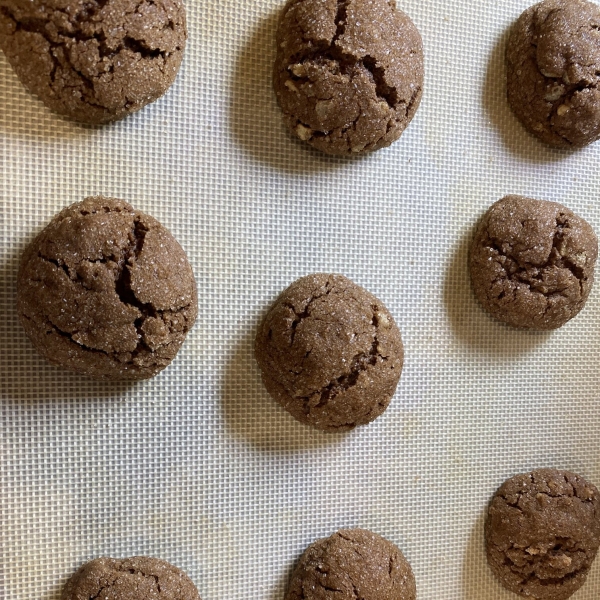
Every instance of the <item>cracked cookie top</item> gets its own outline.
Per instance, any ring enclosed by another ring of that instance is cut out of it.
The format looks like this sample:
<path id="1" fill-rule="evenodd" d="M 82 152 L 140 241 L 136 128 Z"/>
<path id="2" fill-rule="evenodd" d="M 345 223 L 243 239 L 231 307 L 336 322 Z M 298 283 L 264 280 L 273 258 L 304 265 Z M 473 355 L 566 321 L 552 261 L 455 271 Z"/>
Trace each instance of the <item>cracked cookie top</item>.
<path id="1" fill-rule="evenodd" d="M 586 221 L 558 203 L 511 195 L 499 200 L 487 211 L 477 229 L 470 250 L 469 266 L 474 292 L 485 309 L 498 319 L 516 327 L 543 330 L 558 328 L 577 314 L 584 306 L 592 287 L 598 248 L 597 238 L 591 227 Z"/>
<path id="2" fill-rule="evenodd" d="M 255 356 L 262 373 L 263 381 L 269 393 L 298 420 L 322 430 L 343 431 L 371 422 L 386 409 L 396 389 L 403 365 L 403 348 L 400 333 L 389 311 L 377 298 L 342 275 L 316 274 L 300 278 L 281 294 L 260 325 L 255 342 Z"/>
<path id="3" fill-rule="evenodd" d="M 277 32 L 277 55 L 274 67 L 274 87 L 285 121 L 295 135 L 322 151 L 333 155 L 347 155 L 375 150 L 389 145 L 400 136 L 413 117 L 419 105 L 423 84 L 423 50 L 420 34 L 408 16 L 396 8 L 393 0 L 290 0 L 285 7 Z"/>
<path id="4" fill-rule="evenodd" d="M 197 292 L 192 270 L 184 251 L 170 233 L 155 219 L 134 209 L 124 201 L 92 196 L 61 211 L 27 248 L 22 259 L 18 276 L 17 307 L 21 323 L 37 350 L 52 363 L 98 379 L 119 380 L 134 380 L 150 378 L 168 365 L 177 353 L 197 315 Z"/>
<path id="5" fill-rule="evenodd" d="M 416 600 L 415 580 L 410 566 L 400 550 L 391 542 L 380 536 L 364 529 L 339 530 L 328 538 L 320 539 L 306 549 L 292 575 L 285 600 L 327 600 L 334 597 L 340 600 Z"/>
<path id="6" fill-rule="evenodd" d="M 50 108 L 60 114 L 82 122 L 98 124 L 121 119 L 162 96 L 174 81 L 181 63 L 187 35 L 184 5 L 181 0 L 35 0 L 0 0 L 0 46 L 23 84 Z"/>
<path id="7" fill-rule="evenodd" d="M 512 110 L 528 131 L 549 145 L 557 147 L 582 147 L 600 138 L 600 13 L 600 9 L 596 4 L 583 0 L 546 0 L 529 8 L 521 15 L 511 32 L 506 51 L 507 73 L 507 97 Z"/>
<path id="8" fill-rule="evenodd" d="M 600 544 L 600 500 L 598 490 L 583 478 L 570 472 L 551 469 L 542 469 L 515 476 L 505 482 L 495 494 L 489 507 L 485 527 L 485 540 L 488 563 L 498 580 L 509 590 L 520 595 L 541 600 L 565 600 L 583 585 Z"/>
<path id="9" fill-rule="evenodd" d="M 179 569 L 161 559 L 140 556 L 122 559 L 102 558 L 95 559 L 85 564 L 68 580 L 60 600 L 201 600 L 198 591 L 187 575 Z"/>

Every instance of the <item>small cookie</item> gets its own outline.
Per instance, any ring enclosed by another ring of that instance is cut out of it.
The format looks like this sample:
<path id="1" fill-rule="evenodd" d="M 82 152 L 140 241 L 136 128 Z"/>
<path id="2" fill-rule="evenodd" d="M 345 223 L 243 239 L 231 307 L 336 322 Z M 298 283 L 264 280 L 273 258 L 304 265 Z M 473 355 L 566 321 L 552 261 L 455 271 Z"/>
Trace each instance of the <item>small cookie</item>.
<path id="1" fill-rule="evenodd" d="M 174 81 L 181 63 L 187 35 L 184 4 L 179 0 L 0 0 L 0 46 L 22 83 L 51 109 L 60 114 L 85 123 L 99 124 L 121 119 L 162 96 Z"/>
<path id="2" fill-rule="evenodd" d="M 551 469 L 541 469 L 532 472 L 515 476 L 505 482 L 496 493 L 489 507 L 485 527 L 485 541 L 488 562 L 494 574 L 503 586 L 514 593 L 540 600 L 565 600 L 583 585 L 600 544 L 600 501 L 598 489 L 583 478 L 570 472 Z"/>
<path id="3" fill-rule="evenodd" d="M 363 529 L 349 529 L 339 531 L 328 538 L 320 539 L 306 549 L 293 573 L 285 600 L 326 600 L 334 596 L 338 600 L 416 600 L 415 580 L 410 566 L 400 550 L 391 542 L 378 535 Z"/>
<path id="4" fill-rule="evenodd" d="M 112 600 L 201 600 L 198 591 L 187 575 L 179 569 L 161 559 L 139 556 L 123 559 L 101 558 L 95 559 L 83 565 L 68 581 L 62 593 L 61 600 L 91 600 L 95 599 Z"/>
<path id="5" fill-rule="evenodd" d="M 342 275 L 316 274 L 298 279 L 280 295 L 260 326 L 255 339 L 255 356 L 262 373 L 263 381 L 270 395 L 298 420 L 322 430 L 343 431 L 370 422 L 384 412 L 394 394 L 403 366 L 403 348 L 400 333 L 390 313 L 377 298 Z"/>
<path id="6" fill-rule="evenodd" d="M 527 130 L 544 142 L 555 147 L 577 148 L 592 143 L 600 137 L 600 9 L 596 4 L 582 0 L 545 0 L 527 9 L 521 16 L 511 31 L 506 51 L 507 73 L 507 94 L 510 107 Z"/>
<path id="7" fill-rule="evenodd" d="M 63 209 L 28 246 L 21 261 L 17 287 L 17 310 L 24 329 L 38 351 L 52 363 L 97 379 L 118 380 L 136 380 L 150 378 L 166 367 L 176 355 L 197 315 L 197 293 L 192 269 L 182 248 L 168 231 L 155 219 L 134 209 L 124 201 L 100 197 L 92 197 Z"/>
<path id="8" fill-rule="evenodd" d="M 543 330 L 555 329 L 563 325 L 583 308 L 592 287 L 598 248 L 597 236 L 586 221 L 558 203 L 511 195 L 503 198 L 490 207 L 478 227 L 471 246 L 469 268 L 474 291 L 484 308 L 496 318 L 516 327 Z"/>
<path id="9" fill-rule="evenodd" d="M 286 123 L 295 135 L 322 151 L 334 155 L 347 155 L 375 150 L 389 145 L 398 139 L 413 117 L 420 102 L 423 84 L 423 49 L 420 34 L 408 16 L 396 8 L 394 0 L 290 0 L 285 7 L 277 32 L 277 55 L 274 67 L 274 88 Z"/>

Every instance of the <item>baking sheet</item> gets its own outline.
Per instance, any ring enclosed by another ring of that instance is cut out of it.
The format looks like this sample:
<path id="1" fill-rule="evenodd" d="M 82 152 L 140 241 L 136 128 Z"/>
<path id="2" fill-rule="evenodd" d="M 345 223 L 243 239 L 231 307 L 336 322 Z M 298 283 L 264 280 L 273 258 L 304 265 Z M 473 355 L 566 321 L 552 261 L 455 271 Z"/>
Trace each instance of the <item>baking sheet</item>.
<path id="1" fill-rule="evenodd" d="M 506 30 L 529 2 L 403 0 L 398 3 L 422 31 L 426 56 L 425 90 L 420 110 L 399 143 L 361 159 L 326 158 L 290 137 L 282 125 L 270 83 L 276 17 L 282 3 L 274 0 L 188 1 L 189 41 L 179 79 L 164 98 L 124 121 L 105 127 L 84 127 L 53 115 L 23 89 L 4 57 L 0 55 L 0 443 L 0 598 L 11 600 L 57 600 L 65 580 L 85 561 L 98 556 L 154 555 L 174 563 L 189 573 L 204 600 L 281 599 L 292 567 L 307 544 L 342 527 L 367 527 L 397 543 L 413 566 L 420 600 L 504 600 L 513 597 L 493 580 L 482 551 L 482 517 L 489 498 L 506 477 L 541 466 L 571 469 L 600 484 L 599 344 L 600 300 L 597 285 L 581 315 L 550 335 L 516 331 L 490 320 L 474 301 L 465 267 L 467 242 L 475 222 L 492 202 L 510 192 L 566 203 L 600 231 L 599 144 L 575 153 L 547 149 L 527 135 L 511 115 L 504 100 L 502 58 Z M 199 320 L 173 365 L 152 380 L 134 385 L 96 383 L 47 365 L 34 352 L 17 322 L 14 303 L 17 263 L 23 248 L 60 208 L 94 193 L 120 197 L 160 219 L 184 246 L 195 270 L 200 296 Z M 252 357 L 252 341 L 257 322 L 280 291 L 299 276 L 318 271 L 343 273 L 383 299 L 401 327 L 407 355 L 403 376 L 391 406 L 375 423 L 346 434 L 324 434 L 298 424 L 267 396 Z M 596 565 L 576 600 L 596 599 L 600 591 L 600 563 Z"/>

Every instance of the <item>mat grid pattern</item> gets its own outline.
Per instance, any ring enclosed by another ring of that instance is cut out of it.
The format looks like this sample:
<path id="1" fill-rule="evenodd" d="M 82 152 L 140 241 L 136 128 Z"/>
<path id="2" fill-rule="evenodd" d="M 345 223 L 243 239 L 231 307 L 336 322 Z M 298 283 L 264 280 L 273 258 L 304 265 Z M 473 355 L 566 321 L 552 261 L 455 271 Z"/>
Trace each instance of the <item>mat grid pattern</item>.
<path id="1" fill-rule="evenodd" d="M 23 89 L 4 57 L 0 56 L 0 588 L 1 600 L 58 600 L 65 579 L 86 560 L 99 556 L 153 555 L 175 563 L 190 575 L 205 600 L 281 600 L 291 568 L 307 544 L 342 527 L 367 527 L 397 543 L 414 567 L 419 600 L 508 600 L 513 597 L 493 580 L 482 551 L 483 514 L 489 498 L 506 477 L 543 465 L 571 469 L 600 485 L 600 353 L 600 290 L 598 283 L 581 315 L 553 334 L 518 332 L 491 321 L 474 301 L 466 270 L 467 244 L 475 223 L 492 202 L 510 192 L 563 202 L 600 230 L 600 143 L 573 154 L 544 148 L 523 131 L 507 109 L 502 88 L 502 55 L 507 29 L 529 3 L 523 0 L 398 1 L 422 32 L 426 56 L 425 94 L 415 119 L 398 143 L 367 157 L 348 160 L 324 157 L 290 137 L 283 127 L 270 84 L 276 18 L 281 3 L 274 0 L 187 0 L 190 39 L 180 75 L 166 97 L 122 122 L 104 127 L 83 127 L 53 115 Z M 133 385 L 96 383 L 51 367 L 36 355 L 17 322 L 14 300 L 17 266 L 22 249 L 62 206 L 99 193 L 124 199 L 163 222 L 186 249 L 197 277 L 200 305 L 198 321 L 173 365 L 151 381 Z M 377 295 L 393 313 L 403 333 L 407 361 L 397 393 L 388 411 L 373 424 L 344 435 L 325 435 L 296 423 L 266 395 L 251 353 L 256 324 L 279 292 L 299 276 L 318 271 L 341 272 Z M 600 591 L 600 563 L 596 564 L 577 600 L 596 600 Z"/>

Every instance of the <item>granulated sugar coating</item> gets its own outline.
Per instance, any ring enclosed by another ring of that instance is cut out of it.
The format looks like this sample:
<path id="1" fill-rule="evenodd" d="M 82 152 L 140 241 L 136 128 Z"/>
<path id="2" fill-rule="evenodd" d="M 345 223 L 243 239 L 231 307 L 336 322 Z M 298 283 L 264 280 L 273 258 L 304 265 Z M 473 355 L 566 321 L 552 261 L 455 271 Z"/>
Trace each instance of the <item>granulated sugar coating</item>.
<path id="1" fill-rule="evenodd" d="M 21 323 L 37 350 L 52 363 L 98 379 L 119 380 L 136 380 L 150 378 L 168 365 L 176 355 L 197 315 L 197 293 L 193 273 L 184 251 L 170 233 L 156 219 L 135 210 L 122 200 L 92 196 L 61 211 L 25 250 L 18 276 L 17 306 Z"/>
<path id="2" fill-rule="evenodd" d="M 184 572 L 165 561 L 155 558 L 137 556 L 124 559 L 98 558 L 83 565 L 68 581 L 63 591 L 61 600 L 200 600 L 199 594 L 193 583 Z"/>
<path id="3" fill-rule="evenodd" d="M 398 139 L 413 117 L 419 105 L 423 84 L 423 51 L 421 37 L 411 19 L 388 0 L 290 0 L 284 9 L 277 33 L 277 56 L 274 68 L 274 88 L 287 125 L 301 139 L 328 154 L 343 155 L 372 151 L 389 145 Z"/>
<path id="4" fill-rule="evenodd" d="M 371 422 L 385 411 L 395 391 L 403 367 L 403 347 L 399 330 L 387 308 L 372 294 L 341 275 L 316 274 L 300 278 L 282 293 L 266 316 L 257 333 L 255 343 L 255 356 L 261 370 L 263 381 L 271 396 L 298 420 L 322 430 L 343 431 Z"/>
<path id="5" fill-rule="evenodd" d="M 0 46 L 23 84 L 53 110 L 68 117 L 87 123 L 103 123 L 120 119 L 162 96 L 174 81 L 181 63 L 187 35 L 184 4 L 180 0 L 45 0 L 33 2 L 26 0 L 0 0 Z"/>
<path id="6" fill-rule="evenodd" d="M 582 218 L 558 203 L 511 195 L 503 198 L 490 207 L 479 225 L 471 246 L 470 261 L 470 273 L 475 294 L 485 309 L 498 319 L 516 327 L 543 330 L 558 328 L 579 313 L 585 304 L 593 284 L 595 264 L 598 252 L 597 238 L 591 226 Z"/>
<path id="7" fill-rule="evenodd" d="M 338 600 L 416 600 L 416 584 L 410 565 L 401 552 L 394 544 L 380 536 L 364 529 L 340 530 L 328 538 L 316 541 L 304 552 L 292 576 L 285 600 L 326 600 L 334 597 Z"/>
<path id="8" fill-rule="evenodd" d="M 600 49 L 599 39 L 600 9 L 597 4 L 583 0 L 546 0 L 529 8 L 520 16 L 511 33 L 506 50 L 508 101 L 515 114 L 528 131 L 549 145 L 559 147 L 582 147 L 600 138 Z"/>
<path id="9" fill-rule="evenodd" d="M 496 493 L 489 507 L 485 528 L 486 546 L 488 562 L 495 576 L 508 590 L 526 597 L 542 600 L 565 600 L 583 585 L 600 544 L 600 498 L 597 488 L 582 477 L 570 472 L 551 469 L 542 469 L 515 476 L 505 482 Z"/>

